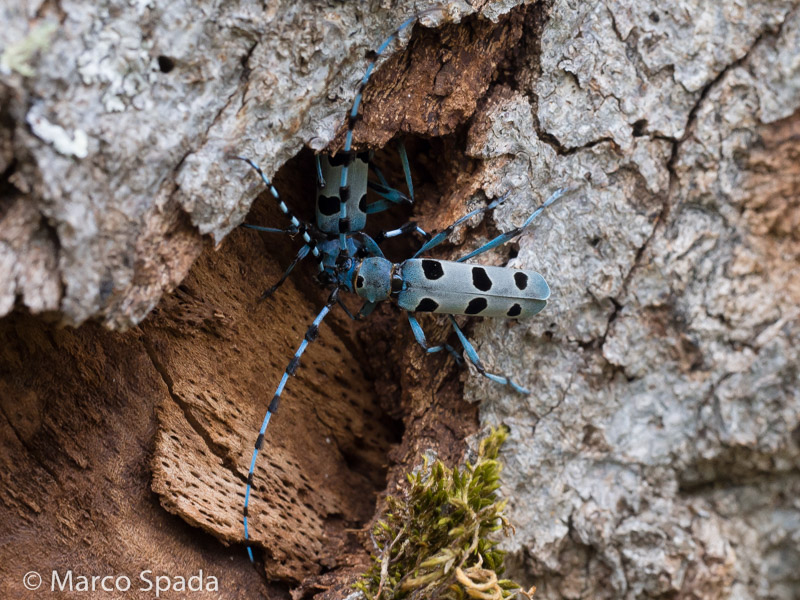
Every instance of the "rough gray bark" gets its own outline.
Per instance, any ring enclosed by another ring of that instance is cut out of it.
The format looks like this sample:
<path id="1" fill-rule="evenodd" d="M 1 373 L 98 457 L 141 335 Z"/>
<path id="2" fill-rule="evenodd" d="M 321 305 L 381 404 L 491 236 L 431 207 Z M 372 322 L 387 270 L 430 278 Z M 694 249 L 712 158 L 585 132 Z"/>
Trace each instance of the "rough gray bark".
<path id="1" fill-rule="evenodd" d="M 556 1 L 528 70 L 518 73 L 519 91 L 499 91 L 472 126 L 468 154 L 485 160 L 487 188 L 500 190 L 523 182 L 528 190 L 496 213 L 496 222 L 506 230 L 523 217 L 534 197 L 580 181 L 580 190 L 549 211 L 532 234 L 522 238 L 512 266 L 538 267 L 553 285 L 553 300 L 541 318 L 518 324 L 487 321 L 476 327 L 485 361 L 513 374 L 535 390 L 530 399 L 520 399 L 470 376 L 467 397 L 481 403 L 482 420 L 511 424 L 514 442 L 505 474 L 518 532 L 509 546 L 544 597 L 643 597 L 796 598 L 800 593 L 800 503 L 800 405 L 797 303 L 800 298 L 800 171 L 797 160 L 800 143 L 800 11 L 795 3 L 693 3 L 679 7 L 643 2 L 571 3 Z"/>
<path id="2" fill-rule="evenodd" d="M 76 325 L 95 317 L 115 328 L 140 322 L 166 290 L 181 281 L 201 249 L 201 235 L 211 235 L 217 242 L 242 221 L 261 186 L 249 173 L 247 167 L 225 158 L 231 151 L 258 158 L 269 175 L 305 144 L 320 150 L 332 139 L 365 67 L 364 55 L 405 17 L 427 7 L 375 1 L 368 11 L 360 3 L 282 2 L 269 4 L 245 1 L 204 4 L 164 2 L 60 3 L 57 11 L 42 2 L 2 4 L 4 28 L 0 34 L 2 81 L 0 104 L 6 123 L 0 141 L 0 172 L 19 160 L 13 182 L 26 195 L 10 208 L 0 243 L 0 315 L 8 313 L 17 302 L 35 312 L 57 311 L 60 319 Z M 465 3 L 454 3 L 449 10 L 450 20 L 475 11 Z M 489 16 L 506 11 L 503 1 L 484 9 Z M 429 22 L 438 23 L 444 16 L 436 12 Z"/>
<path id="3" fill-rule="evenodd" d="M 422 219 L 435 229 L 467 210 L 466 204 L 513 191 L 490 222 L 508 231 L 559 186 L 575 189 L 540 218 L 534 231 L 522 237 L 510 266 L 539 269 L 552 285 L 554 298 L 540 317 L 527 322 L 484 321 L 473 329 L 483 361 L 535 390 L 528 399 L 509 393 L 474 374 L 465 377 L 467 399 L 481 402 L 482 423 L 505 422 L 512 430 L 505 473 L 517 533 L 509 544 L 518 577 L 529 578 L 544 598 L 643 597 L 796 598 L 800 593 L 800 399 L 798 365 L 800 281 L 800 10 L 797 2 L 687 2 L 676 6 L 646 2 L 555 2 L 527 20 L 509 78 L 494 83 L 467 125 L 465 154 L 477 164 Z M 0 32 L 0 169 L 20 191 L 0 208 L 0 315 L 19 305 L 75 324 L 95 317 L 116 328 L 136 323 L 186 274 L 208 233 L 219 241 L 242 220 L 261 185 L 243 167 L 224 158 L 232 150 L 258 158 L 269 174 L 306 144 L 319 150 L 332 141 L 364 67 L 363 54 L 419 5 L 374 3 L 368 12 L 359 3 L 193 4 L 82 5 L 61 2 L 56 13 L 50 5 L 0 7 L 9 27 Z M 209 448 L 185 449 L 178 462 L 187 479 L 156 478 L 156 488 L 175 512 L 227 541 L 239 540 L 235 475 L 206 494 L 225 510 L 225 521 L 197 517 L 197 506 L 182 503 Z M 217 439 L 246 470 L 245 441 Z M 451 240 L 474 248 L 490 234 L 478 227 Z M 456 20 L 476 9 L 456 3 L 430 24 Z M 520 3 L 496 1 L 480 8 L 485 17 L 496 18 Z M 182 426 L 179 414 L 160 424 L 162 442 Z M 486 261 L 503 262 L 508 254 L 497 252 Z"/>

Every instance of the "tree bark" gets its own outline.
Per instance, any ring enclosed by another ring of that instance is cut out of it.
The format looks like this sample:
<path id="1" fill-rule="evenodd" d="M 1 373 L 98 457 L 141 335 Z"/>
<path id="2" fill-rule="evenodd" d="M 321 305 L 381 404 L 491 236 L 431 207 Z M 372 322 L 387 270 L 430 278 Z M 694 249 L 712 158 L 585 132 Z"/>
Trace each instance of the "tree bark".
<path id="1" fill-rule="evenodd" d="M 0 299 L 1 511 L 0 589 L 5 597 L 25 597 L 24 573 L 50 571 L 136 576 L 145 569 L 173 577 L 204 573 L 219 578 L 219 591 L 207 597 L 344 598 L 372 548 L 366 531 L 386 491 L 394 492 L 424 451 L 459 462 L 476 431 L 492 423 L 511 427 L 503 481 L 517 533 L 507 542 L 513 575 L 549 598 L 794 598 L 800 596 L 800 392 L 798 371 L 800 326 L 800 2 L 658 4 L 625 0 L 584 3 L 453 2 L 403 34 L 366 89 L 356 136 L 393 182 L 402 180 L 391 140 L 406 139 L 417 192 L 415 206 L 370 219 L 370 227 L 386 230 L 414 217 L 425 230 L 438 230 L 487 200 L 511 192 L 500 208 L 456 231 L 433 255 L 453 259 L 520 223 L 557 188 L 570 190 L 520 237 L 479 260 L 542 272 L 554 292 L 546 309 L 531 321 L 477 320 L 466 327 L 485 365 L 534 390 L 526 397 L 458 368 L 448 356 L 422 354 L 401 311 L 385 304 L 362 325 L 334 312 L 291 379 L 258 464 L 249 520 L 260 568 L 250 567 L 241 542 L 242 493 L 258 426 L 281 373 L 326 296 L 302 266 L 268 302 L 256 301 L 298 250 L 294 241 L 235 228 L 242 222 L 283 226 L 273 199 L 260 180 L 230 153 L 256 158 L 288 204 L 309 219 L 314 191 L 312 151 L 341 147 L 343 121 L 372 50 L 406 17 L 428 7 L 408 2 L 269 4 L 0 4 L 9 26 L 0 33 Z M 421 321 L 431 341 L 449 335 L 446 321 L 430 317 Z M 386 245 L 393 261 L 410 256 L 413 240 Z"/>

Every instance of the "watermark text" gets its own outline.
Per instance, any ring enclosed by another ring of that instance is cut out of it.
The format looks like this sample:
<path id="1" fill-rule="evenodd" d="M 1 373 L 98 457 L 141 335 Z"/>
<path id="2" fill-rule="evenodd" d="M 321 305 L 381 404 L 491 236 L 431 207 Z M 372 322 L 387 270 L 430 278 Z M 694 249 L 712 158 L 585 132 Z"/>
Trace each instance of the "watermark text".
<path id="1" fill-rule="evenodd" d="M 216 592 L 220 587 L 216 576 L 205 574 L 202 569 L 190 575 L 178 575 L 156 574 L 151 570 L 144 570 L 134 576 L 124 575 L 111 575 L 81 574 L 70 569 L 65 571 L 52 570 L 49 575 L 49 587 L 41 574 L 35 571 L 30 571 L 23 576 L 23 584 L 26 589 L 33 591 L 37 590 L 55 592 L 62 592 L 94 594 L 106 592 L 115 594 L 124 593 L 134 590 L 138 592 L 151 592 L 156 599 L 169 592 L 187 593 L 198 592 Z"/>

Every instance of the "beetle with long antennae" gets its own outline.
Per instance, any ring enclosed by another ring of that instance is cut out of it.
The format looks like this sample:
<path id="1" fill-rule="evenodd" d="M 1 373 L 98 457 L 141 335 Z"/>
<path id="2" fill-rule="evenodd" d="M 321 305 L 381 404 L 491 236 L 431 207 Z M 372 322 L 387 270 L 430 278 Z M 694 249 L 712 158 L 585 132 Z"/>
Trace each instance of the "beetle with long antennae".
<path id="1" fill-rule="evenodd" d="M 348 115 L 344 150 L 336 157 L 323 156 L 317 163 L 318 191 L 315 224 L 306 223 L 293 215 L 263 171 L 250 159 L 236 156 L 256 170 L 290 223 L 288 230 L 247 225 L 264 232 L 301 234 L 304 243 L 285 273 L 262 297 L 269 295 L 289 276 L 296 264 L 310 254 L 317 262 L 317 281 L 331 291 L 324 306 L 308 328 L 297 350 L 284 371 L 261 424 L 250 463 L 245 490 L 243 516 L 244 535 L 250 560 L 255 561 L 249 542 L 248 513 L 257 460 L 271 416 L 276 412 L 289 379 L 299 369 L 301 356 L 319 334 L 319 325 L 338 303 L 352 318 L 366 317 L 381 300 L 393 299 L 405 310 L 415 339 L 428 354 L 446 350 L 463 362 L 458 352 L 449 344 L 430 346 L 413 312 L 433 312 L 447 315 L 467 358 L 484 377 L 523 394 L 530 392 L 506 376 L 488 371 L 452 315 L 463 315 L 512 318 L 533 316 L 544 308 L 551 291 L 542 276 L 534 271 L 466 264 L 467 260 L 502 245 L 522 233 L 545 208 L 557 200 L 565 191 L 557 190 L 517 228 L 494 238 L 477 249 L 454 261 L 419 257 L 444 241 L 455 228 L 474 216 L 494 209 L 507 199 L 510 192 L 466 214 L 432 238 L 412 221 L 397 229 L 380 233 L 379 240 L 411 233 L 422 235 L 427 240 L 410 259 L 397 263 L 386 260 L 376 240 L 363 231 L 367 215 L 386 209 L 393 203 L 411 200 L 414 195 L 405 151 L 400 152 L 409 196 L 391 188 L 379 172 L 380 184 L 368 181 L 368 156 L 352 153 L 353 130 L 358 119 L 362 96 L 378 59 L 398 35 L 422 15 L 437 9 L 417 14 L 404 22 L 378 47 L 375 58 L 368 66 Z M 341 293 L 354 293 L 365 301 L 355 317 L 340 300 Z M 382 198 L 372 204 L 366 204 L 367 187 L 374 189 Z"/>

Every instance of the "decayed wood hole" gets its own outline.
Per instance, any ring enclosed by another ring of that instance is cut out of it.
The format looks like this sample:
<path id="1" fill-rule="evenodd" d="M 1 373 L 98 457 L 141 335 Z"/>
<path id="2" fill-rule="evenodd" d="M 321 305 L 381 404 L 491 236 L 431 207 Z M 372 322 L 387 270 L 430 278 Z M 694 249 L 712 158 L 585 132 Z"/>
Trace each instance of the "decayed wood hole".
<path id="1" fill-rule="evenodd" d="M 13 555 L 3 554 L 10 572 L 37 567 L 134 574 L 143 569 L 189 575 L 200 569 L 218 576 L 226 597 L 285 597 L 289 586 L 269 584 L 248 564 L 242 544 L 241 515 L 245 479 L 257 430 L 281 373 L 327 294 L 313 283 L 313 269 L 302 265 L 273 297 L 260 304 L 257 296 L 278 277 L 298 248 L 295 240 L 238 229 L 216 249 L 207 245 L 182 284 L 161 302 L 140 326 L 125 333 L 112 333 L 90 324 L 77 329 L 57 328 L 18 312 L 0 323 L 0 398 L 3 420 L 3 501 L 9 514 L 0 527 L 0 537 L 14 540 Z M 477 429 L 477 407 L 463 403 L 459 373 L 446 353 L 426 357 L 414 341 L 404 315 L 393 306 L 383 306 L 365 323 L 354 324 L 337 310 L 323 322 L 319 340 L 306 351 L 296 377 L 290 380 L 259 460 L 250 507 L 250 531 L 268 579 L 301 584 L 294 597 L 336 596 L 366 564 L 370 544 L 367 530 L 388 481 L 390 492 L 425 449 L 452 463 L 463 455 L 465 437 Z M 489 87 L 498 66 L 522 32 L 519 12 L 495 25 L 472 19 L 463 25 L 415 35 L 409 50 L 392 59 L 377 75 L 368 97 L 369 107 L 357 133 L 366 144 L 384 145 L 398 130 L 440 139 L 408 139 L 418 198 L 414 213 L 426 229 L 439 229 L 464 213 L 464 203 L 476 191 L 479 167 L 463 157 L 464 125 Z M 310 152 L 303 152 L 280 171 L 274 182 L 287 202 L 308 219 L 314 190 Z M 268 194 L 258 199 L 247 221 L 262 224 L 281 223 L 281 216 Z M 397 226 L 411 216 L 401 208 L 371 221 L 370 230 Z M 376 157 L 392 181 L 402 182 L 395 154 L 387 150 Z M 434 318 L 422 320 L 430 340 L 441 339 L 449 330 Z M 387 245 L 390 259 L 408 256 L 412 240 Z M 25 593 L 18 581 L 3 581 L 11 598 Z M 449 256 L 446 244 L 438 255 Z"/>
<path id="2" fill-rule="evenodd" d="M 29 565 L 30 557 L 51 568 L 136 573 L 147 568 L 170 573 L 216 573 L 229 593 L 232 585 L 253 597 L 264 592 L 264 581 L 249 564 L 240 542 L 242 497 L 251 449 L 265 408 L 288 361 L 327 294 L 312 283 L 313 269 L 301 267 L 272 299 L 259 303 L 258 296 L 279 274 L 293 252 L 293 241 L 239 229 L 217 249 L 207 247 L 180 288 L 164 299 L 139 328 L 120 335 L 90 324 L 77 329 L 53 327 L 20 313 L 1 322 L 0 390 L 3 418 L 3 501 L 12 514 L 3 521 L 2 536 L 15 539 L 15 557 L 8 557 L 8 570 Z M 333 576 L 322 573 L 366 562 L 364 526 L 370 521 L 390 463 L 399 475 L 422 449 L 433 448 L 452 461 L 463 451 L 463 437 L 475 429 L 476 408 L 462 403 L 458 376 L 447 356 L 425 357 L 415 344 L 402 314 L 393 307 L 384 307 L 365 324 L 355 325 L 338 310 L 323 323 L 319 340 L 309 348 L 295 377 L 288 384 L 259 462 L 250 507 L 251 537 L 266 550 L 264 566 L 269 579 L 306 580 L 304 595 L 327 589 Z M 303 153 L 275 178 L 290 204 L 299 205 L 307 189 L 291 187 L 306 178 L 310 155 Z M 281 217 L 268 196 L 258 201 L 249 222 L 274 223 Z M 228 548 L 162 511 L 162 507 L 233 546 Z M 83 540 L 80 553 L 67 551 L 77 538 Z M 268 589 L 268 597 L 282 596 L 281 587 Z M 400 442 L 404 421 L 410 435 Z"/>
<path id="3" fill-rule="evenodd" d="M 436 29 L 418 28 L 405 50 L 389 58 L 374 75 L 364 93 L 364 108 L 354 130 L 354 144 L 359 147 L 382 148 L 398 134 L 412 134 L 427 137 L 440 137 L 452 134 L 472 116 L 481 100 L 510 57 L 510 53 L 521 38 L 526 14 L 541 11 L 539 7 L 517 9 L 504 16 L 496 23 L 473 16 L 458 24 L 448 24 Z M 344 144 L 344 126 L 330 148 L 337 149 Z"/>

